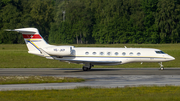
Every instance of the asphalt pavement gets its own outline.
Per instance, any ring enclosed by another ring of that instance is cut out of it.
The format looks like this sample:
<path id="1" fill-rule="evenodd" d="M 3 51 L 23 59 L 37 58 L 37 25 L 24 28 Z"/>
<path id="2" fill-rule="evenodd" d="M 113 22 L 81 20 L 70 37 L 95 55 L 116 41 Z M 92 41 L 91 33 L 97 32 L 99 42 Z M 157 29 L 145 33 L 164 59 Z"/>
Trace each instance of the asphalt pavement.
<path id="1" fill-rule="evenodd" d="M 4 85 L 0 85 L 0 91 L 13 90 L 32 90 L 53 89 L 72 89 L 74 88 L 87 86 L 92 87 L 97 87 L 114 88 L 118 87 L 135 86 L 139 86 L 143 85 L 146 86 L 150 86 L 154 85 L 161 86 L 171 85 L 178 86 L 180 85 L 180 68 L 165 68 L 165 70 L 160 70 L 157 68 L 94 68 L 93 67 L 91 71 L 83 71 L 79 68 L 70 68 L 66 69 L 62 68 L 1 68 L 0 71 L 0 76 L 10 76 L 14 75 L 15 76 L 19 75 L 24 76 L 32 75 L 45 76 L 51 76 L 70 77 L 74 77 L 83 78 L 87 80 L 85 82 L 75 83 L 53 83 L 33 84 L 18 84 Z"/>

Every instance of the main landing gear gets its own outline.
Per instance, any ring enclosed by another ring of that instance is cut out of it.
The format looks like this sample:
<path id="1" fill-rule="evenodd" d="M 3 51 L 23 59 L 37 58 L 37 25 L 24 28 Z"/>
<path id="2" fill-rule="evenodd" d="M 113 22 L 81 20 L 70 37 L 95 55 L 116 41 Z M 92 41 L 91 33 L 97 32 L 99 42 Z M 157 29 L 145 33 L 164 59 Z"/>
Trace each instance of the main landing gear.
<path id="1" fill-rule="evenodd" d="M 163 67 L 162 62 L 159 63 L 160 67 L 160 70 L 164 70 L 164 65 Z"/>
<path id="2" fill-rule="evenodd" d="M 82 67 L 83 72 L 84 71 L 88 71 L 92 69 L 90 68 L 94 65 L 88 64 L 84 64 L 86 65 Z"/>

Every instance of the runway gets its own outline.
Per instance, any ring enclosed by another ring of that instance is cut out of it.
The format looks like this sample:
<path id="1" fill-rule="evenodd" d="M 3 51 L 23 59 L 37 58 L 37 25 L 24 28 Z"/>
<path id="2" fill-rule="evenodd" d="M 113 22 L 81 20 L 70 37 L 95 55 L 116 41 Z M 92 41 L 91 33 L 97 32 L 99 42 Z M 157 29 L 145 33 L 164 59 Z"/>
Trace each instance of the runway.
<path id="1" fill-rule="evenodd" d="M 18 75 L 33 75 L 46 76 L 53 75 L 51 76 L 70 75 L 180 75 L 180 68 L 165 68 L 165 70 L 159 70 L 159 68 L 93 68 L 89 71 L 82 71 L 82 69 L 80 68 L 0 68 L 0 76 Z"/>
<path id="2" fill-rule="evenodd" d="M 77 77 L 86 79 L 86 81 L 85 82 L 75 83 L 53 83 L 45 84 L 47 83 L 41 84 L 22 84 L 4 85 L 0 85 L 0 91 L 13 90 L 32 90 L 53 89 L 72 89 L 78 87 L 90 86 L 91 87 L 100 87 L 113 88 L 117 87 L 136 86 L 144 85 L 146 86 L 155 85 L 159 86 L 172 85 L 179 86 L 180 84 L 180 68 L 166 68 L 162 71 L 157 68 L 106 68 L 94 68 L 90 71 L 82 71 L 80 68 L 76 69 L 50 68 L 1 68 L 0 71 L 0 76 L 19 75 L 23 75 L 25 76 L 29 75 L 50 76 L 71 77 Z"/>

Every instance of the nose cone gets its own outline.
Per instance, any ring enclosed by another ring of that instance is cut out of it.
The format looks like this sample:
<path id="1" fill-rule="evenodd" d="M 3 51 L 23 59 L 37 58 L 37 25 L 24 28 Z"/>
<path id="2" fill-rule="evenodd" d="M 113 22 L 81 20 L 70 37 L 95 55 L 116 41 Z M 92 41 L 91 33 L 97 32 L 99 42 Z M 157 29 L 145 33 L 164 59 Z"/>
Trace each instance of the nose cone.
<path id="1" fill-rule="evenodd" d="M 170 60 L 175 60 L 175 58 L 171 56 L 169 56 L 169 60 L 172 61 Z"/>

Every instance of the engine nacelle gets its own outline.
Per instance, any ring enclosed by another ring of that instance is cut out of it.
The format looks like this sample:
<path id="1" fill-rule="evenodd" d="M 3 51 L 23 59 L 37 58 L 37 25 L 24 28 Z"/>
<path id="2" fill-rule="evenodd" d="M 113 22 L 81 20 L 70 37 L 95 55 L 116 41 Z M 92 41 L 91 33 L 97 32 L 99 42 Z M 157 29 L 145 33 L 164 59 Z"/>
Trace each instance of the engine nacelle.
<path id="1" fill-rule="evenodd" d="M 42 49 L 50 55 L 59 56 L 67 56 L 71 55 L 73 46 L 51 46 L 49 47 L 44 48 Z"/>

